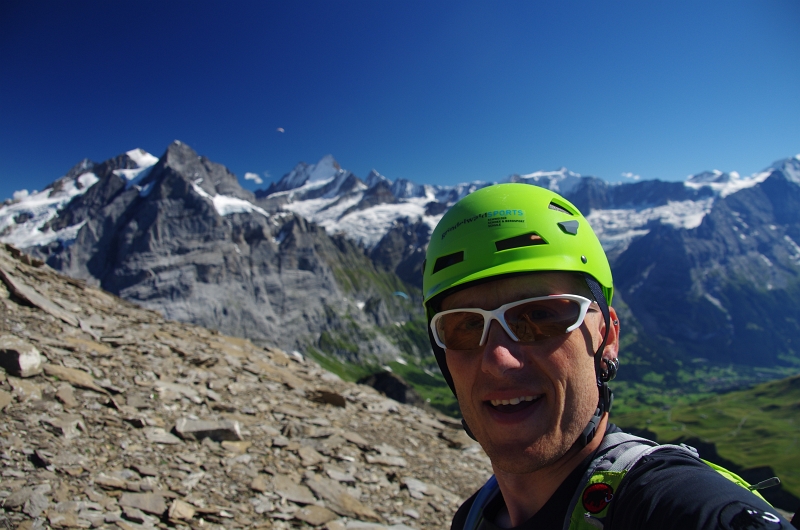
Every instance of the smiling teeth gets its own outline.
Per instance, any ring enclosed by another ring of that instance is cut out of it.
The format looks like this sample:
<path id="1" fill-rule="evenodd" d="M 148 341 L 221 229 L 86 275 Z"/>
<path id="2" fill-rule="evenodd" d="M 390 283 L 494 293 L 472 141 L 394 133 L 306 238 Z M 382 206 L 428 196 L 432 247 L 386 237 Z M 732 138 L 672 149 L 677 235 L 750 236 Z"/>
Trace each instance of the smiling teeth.
<path id="1" fill-rule="evenodd" d="M 516 405 L 523 401 L 528 402 L 534 401 L 534 396 L 524 396 L 522 397 L 516 397 L 509 400 L 490 400 L 492 406 L 505 405 Z"/>

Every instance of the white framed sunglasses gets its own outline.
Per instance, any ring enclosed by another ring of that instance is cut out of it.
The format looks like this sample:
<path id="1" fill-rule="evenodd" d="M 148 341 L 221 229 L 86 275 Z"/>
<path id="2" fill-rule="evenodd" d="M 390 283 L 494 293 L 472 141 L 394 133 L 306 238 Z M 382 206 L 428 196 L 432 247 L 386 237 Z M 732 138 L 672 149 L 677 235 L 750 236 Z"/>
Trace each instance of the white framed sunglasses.
<path id="1" fill-rule="evenodd" d="M 491 311 L 478 308 L 461 308 L 444 311 L 435 314 L 430 323 L 430 328 L 437 345 L 444 349 L 455 350 L 470 350 L 484 345 L 492 320 L 496 320 L 510 337 L 516 342 L 531 343 L 566 334 L 580 327 L 584 320 L 592 301 L 582 296 L 569 294 L 560 294 L 525 299 L 505 304 Z"/>

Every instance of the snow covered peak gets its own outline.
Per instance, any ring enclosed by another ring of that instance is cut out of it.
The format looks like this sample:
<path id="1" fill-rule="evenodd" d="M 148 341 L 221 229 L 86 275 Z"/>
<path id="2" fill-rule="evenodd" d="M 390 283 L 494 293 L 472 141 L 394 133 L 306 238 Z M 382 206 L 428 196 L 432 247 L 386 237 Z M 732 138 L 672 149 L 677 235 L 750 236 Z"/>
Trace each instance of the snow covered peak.
<path id="1" fill-rule="evenodd" d="M 315 164 L 309 167 L 308 178 L 307 182 L 315 182 L 326 181 L 343 171 L 339 164 L 331 154 L 326 155 Z"/>
<path id="2" fill-rule="evenodd" d="M 10 243 L 21 248 L 47 244 L 59 240 L 66 244 L 75 238 L 81 225 L 70 227 L 56 232 L 50 229 L 42 230 L 47 223 L 56 216 L 59 211 L 75 197 L 83 194 L 100 179 L 89 170 L 75 177 L 64 176 L 40 192 L 28 193 L 27 189 L 15 192 L 13 201 L 8 201 L 0 207 L 0 242 Z"/>
<path id="3" fill-rule="evenodd" d="M 720 183 L 726 183 L 731 181 L 731 175 L 715 169 L 716 170 L 702 172 L 695 175 L 689 176 L 686 182 L 693 184 Z"/>
<path id="4" fill-rule="evenodd" d="M 126 152 L 126 155 L 140 168 L 149 167 L 155 165 L 158 161 L 157 157 L 144 150 L 140 148 L 137 148 Z"/>
<path id="5" fill-rule="evenodd" d="M 571 192 L 580 182 L 582 177 L 580 174 L 567 170 L 564 166 L 558 170 L 554 171 L 537 171 L 529 174 L 519 175 L 512 175 L 507 181 L 512 182 L 527 183 L 546 188 L 559 193 L 564 194 Z"/>
<path id="6" fill-rule="evenodd" d="M 398 179 L 392 184 L 391 189 L 392 193 L 399 199 L 405 199 L 415 197 L 426 197 L 426 190 L 423 185 L 419 185 L 406 179 Z"/>
<path id="7" fill-rule="evenodd" d="M 800 154 L 793 157 L 778 161 L 772 164 L 771 168 L 782 171 L 790 181 L 800 184 Z"/>
<path id="8" fill-rule="evenodd" d="M 118 169 L 112 170 L 114 174 L 125 179 L 127 183 L 128 188 L 136 186 L 147 176 L 154 165 L 158 162 L 158 158 L 140 148 L 138 148 L 126 152 L 127 157 L 137 166 L 133 168 Z"/>
<path id="9" fill-rule="evenodd" d="M 382 175 L 374 169 L 372 169 L 366 179 L 365 183 L 368 188 L 372 188 L 373 187 L 381 182 L 385 182 L 391 185 L 391 181 L 386 177 Z"/>
<path id="10" fill-rule="evenodd" d="M 72 199 L 83 194 L 100 179 L 95 173 L 97 166 L 88 159 L 84 159 L 66 174 L 40 192 L 30 193 L 26 190 L 16 191 L 12 201 L 7 201 L 0 209 L 0 241 L 10 243 L 22 248 L 48 244 L 57 240 L 67 244 L 74 239 L 83 223 L 55 231 L 45 227 Z M 125 153 L 129 161 L 121 161 L 123 168 L 113 170 L 112 173 L 125 179 L 129 188 L 135 186 L 146 177 L 152 167 L 158 162 L 158 158 L 138 147 Z M 131 165 L 137 166 L 124 168 Z"/>
<path id="11" fill-rule="evenodd" d="M 332 155 L 326 155 L 316 163 L 310 165 L 304 162 L 298 163 L 292 171 L 281 178 L 279 182 L 271 184 L 265 195 L 270 195 L 274 193 L 298 189 L 304 186 L 308 186 L 315 187 L 330 181 L 336 176 L 344 172 Z"/>
<path id="12" fill-rule="evenodd" d="M 734 171 L 727 173 L 717 170 L 705 171 L 689 177 L 683 184 L 689 188 L 698 189 L 705 187 L 710 188 L 713 192 L 721 197 L 725 197 L 740 190 L 754 186 L 764 181 L 771 173 L 771 171 L 763 171 L 747 177 L 741 177 L 738 172 Z"/>

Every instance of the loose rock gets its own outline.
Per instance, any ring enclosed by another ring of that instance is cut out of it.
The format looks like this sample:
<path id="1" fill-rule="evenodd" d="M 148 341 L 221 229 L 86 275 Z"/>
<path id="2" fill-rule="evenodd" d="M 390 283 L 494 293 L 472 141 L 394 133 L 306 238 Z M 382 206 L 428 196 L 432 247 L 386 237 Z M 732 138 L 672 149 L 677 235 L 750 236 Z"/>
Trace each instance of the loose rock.
<path id="1" fill-rule="evenodd" d="M 162 495 L 150 493 L 123 493 L 119 501 L 119 505 L 123 507 L 128 507 L 135 508 L 143 512 L 161 516 L 167 509 L 165 501 Z"/>
<path id="2" fill-rule="evenodd" d="M 326 508 L 314 505 L 309 505 L 297 511 L 294 515 L 296 519 L 303 521 L 313 526 L 319 526 L 333 520 L 338 518 L 337 514 Z"/>
<path id="3" fill-rule="evenodd" d="M 181 438 L 188 439 L 201 440 L 205 438 L 209 438 L 215 441 L 238 441 L 243 440 L 240 425 L 237 421 L 224 420 L 220 421 L 204 421 L 182 418 L 177 421 L 175 426 L 175 430 Z"/>
<path id="4" fill-rule="evenodd" d="M 24 305 L 0 288 L 0 336 L 14 336 L 40 351 L 43 372 L 23 378 L 0 369 L 0 527 L 107 528 L 137 529 L 159 527 L 223 529 L 228 527 L 289 529 L 301 525 L 337 530 L 356 529 L 436 529 L 447 527 L 459 501 L 473 493 L 492 473 L 488 461 L 473 441 L 463 438 L 458 422 L 388 399 L 371 388 L 346 382 L 321 368 L 307 356 L 296 356 L 190 325 L 173 322 L 79 282 L 65 279 L 46 267 L 35 268 L 13 259 L 0 248 L 0 265 L 36 295 L 39 305 Z M 79 319 L 76 326 L 46 310 L 48 301 Z"/>
<path id="5" fill-rule="evenodd" d="M 11 335 L 2 335 L 0 338 L 0 365 L 9 373 L 24 378 L 31 377 L 41 372 L 42 360 L 41 354 L 34 346 L 18 337 Z"/>

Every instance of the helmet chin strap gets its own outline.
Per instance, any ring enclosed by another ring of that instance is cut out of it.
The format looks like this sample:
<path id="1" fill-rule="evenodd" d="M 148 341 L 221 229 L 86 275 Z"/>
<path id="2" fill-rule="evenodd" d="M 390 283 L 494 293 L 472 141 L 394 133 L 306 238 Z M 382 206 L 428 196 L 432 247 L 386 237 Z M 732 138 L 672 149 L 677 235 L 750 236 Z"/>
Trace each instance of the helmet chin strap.
<path id="1" fill-rule="evenodd" d="M 599 401 L 595 412 L 576 442 L 581 447 L 585 447 L 595 436 L 600 422 L 604 413 L 610 412 L 613 401 L 613 395 L 607 383 L 615 377 L 618 366 L 617 362 L 607 361 L 608 370 L 602 368 L 602 355 L 606 345 L 611 325 L 609 308 L 599 283 L 592 276 L 584 275 L 585 280 L 603 315 L 605 323 L 605 332 L 601 343 L 594 356 L 596 378 L 599 391 Z"/>

